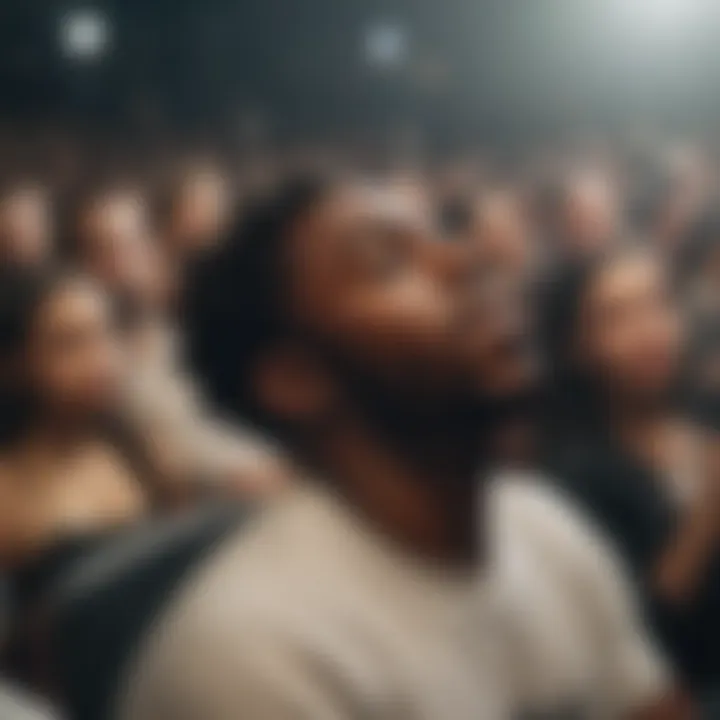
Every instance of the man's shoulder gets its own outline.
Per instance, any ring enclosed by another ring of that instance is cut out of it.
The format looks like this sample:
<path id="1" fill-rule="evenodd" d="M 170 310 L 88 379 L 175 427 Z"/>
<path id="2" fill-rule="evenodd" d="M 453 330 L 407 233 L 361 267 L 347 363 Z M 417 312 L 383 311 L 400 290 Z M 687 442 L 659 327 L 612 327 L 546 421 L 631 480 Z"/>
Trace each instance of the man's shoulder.
<path id="1" fill-rule="evenodd" d="M 178 626 L 178 633 L 195 632 L 196 627 L 203 633 L 212 634 L 212 627 L 270 627 L 281 622 L 291 621 L 298 607 L 310 608 L 317 589 L 324 587 L 322 573 L 332 572 L 329 560 L 319 556 L 323 543 L 327 544 L 321 523 L 322 518 L 314 509 L 306 493 L 291 493 L 288 497 L 260 510 L 245 526 L 224 541 L 185 584 L 165 612 L 165 622 Z"/>
<path id="2" fill-rule="evenodd" d="M 302 599 L 304 591 L 296 580 L 302 575 L 293 568 L 293 557 L 287 550 L 282 517 L 284 508 L 268 508 L 260 513 L 250 524 L 228 538 L 204 562 L 169 601 L 151 629 L 139 651 L 133 675 L 138 680 L 131 689 L 132 696 L 144 697 L 150 688 L 170 688 L 178 682 L 213 683 L 212 677 L 223 675 L 225 666 L 239 666 L 252 661 L 260 650 L 273 646 L 281 637 L 289 643 L 295 634 L 293 629 L 302 628 L 303 620 L 298 614 L 300 608 L 308 608 Z"/>
<path id="3" fill-rule="evenodd" d="M 586 521 L 577 505 L 551 476 L 527 471 L 498 471 L 493 478 L 491 494 L 493 501 L 493 507 L 500 517 L 515 522 L 524 521 L 532 527 L 552 530 L 554 528 L 562 532 L 585 533 Z"/>
<path id="4" fill-rule="evenodd" d="M 243 563 L 227 577 L 222 577 L 229 568 L 217 558 L 203 575 L 197 577 L 159 621 L 140 650 L 123 699 L 124 718 L 193 717 L 228 716 L 227 711 L 236 708 L 241 697 L 248 702 L 251 694 L 269 686 L 280 675 L 291 679 L 302 669 L 310 654 L 311 645 L 307 640 L 307 620 L 300 611 L 307 608 L 284 569 L 269 567 L 264 574 Z M 229 548 L 229 559 L 238 548 Z"/>

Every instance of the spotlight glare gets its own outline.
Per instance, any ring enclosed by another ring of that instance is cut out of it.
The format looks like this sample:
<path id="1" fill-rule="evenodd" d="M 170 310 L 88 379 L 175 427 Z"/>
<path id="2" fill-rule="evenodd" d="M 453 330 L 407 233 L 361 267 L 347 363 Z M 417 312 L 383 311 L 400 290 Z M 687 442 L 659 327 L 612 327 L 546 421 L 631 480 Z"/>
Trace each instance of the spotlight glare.
<path id="1" fill-rule="evenodd" d="M 677 30 L 700 21 L 708 10 L 708 0 L 620 0 L 619 4 L 620 10 L 629 19 L 644 23 L 652 29 L 663 29 L 669 31 Z"/>
<path id="2" fill-rule="evenodd" d="M 388 23 L 378 23 L 370 28 L 366 33 L 364 39 L 364 55 L 367 62 L 373 66 L 383 68 L 397 67 L 403 63 L 407 54 L 407 36 L 405 30 L 399 25 Z"/>
<path id="3" fill-rule="evenodd" d="M 99 10 L 92 8 L 88 8 L 67 12 L 60 20 L 60 43 L 63 54 L 70 59 L 85 60 L 97 60 L 107 52 L 110 41 L 110 24 L 106 15 Z"/>

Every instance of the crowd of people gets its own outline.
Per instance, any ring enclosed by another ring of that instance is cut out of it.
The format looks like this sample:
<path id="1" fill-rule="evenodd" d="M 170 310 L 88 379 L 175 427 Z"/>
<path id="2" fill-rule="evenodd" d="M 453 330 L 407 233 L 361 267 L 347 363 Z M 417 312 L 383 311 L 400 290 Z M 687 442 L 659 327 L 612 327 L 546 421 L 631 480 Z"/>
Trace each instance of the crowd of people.
<path id="1" fill-rule="evenodd" d="M 111 715 L 129 720 L 320 719 L 447 720 L 537 718 L 715 718 L 720 685 L 720 441 L 720 174 L 711 149 L 663 144 L 640 148 L 617 142 L 513 154 L 501 163 L 481 156 L 379 163 L 342 151 L 291 153 L 245 168 L 192 159 L 164 179 L 119 174 L 61 185 L 17 172 L 0 187 L 0 574 L 5 591 L 2 675 L 71 718 L 81 716 L 48 660 L 48 616 L 61 586 L 103 548 L 130 542 L 154 523 L 186 518 L 218 503 L 249 514 L 167 597 L 112 679 Z M 55 717 L 7 689 L 9 713 Z"/>

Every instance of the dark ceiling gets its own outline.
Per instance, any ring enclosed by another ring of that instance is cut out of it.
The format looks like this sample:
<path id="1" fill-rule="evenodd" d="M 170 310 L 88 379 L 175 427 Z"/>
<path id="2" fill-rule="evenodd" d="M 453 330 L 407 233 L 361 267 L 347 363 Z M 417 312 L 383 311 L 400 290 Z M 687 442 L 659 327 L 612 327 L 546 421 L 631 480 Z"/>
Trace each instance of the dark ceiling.
<path id="1" fill-rule="evenodd" d="M 109 123 L 159 122 L 182 126 L 206 126 L 237 121 L 244 108 L 268 113 L 279 128 L 294 132 L 414 120 L 455 132 L 524 132 L 528 129 L 587 123 L 627 123 L 649 119 L 681 123 L 715 123 L 720 113 L 720 63 L 716 62 L 720 9 L 710 0 L 655 0 L 660 3 L 706 3 L 705 17 L 691 28 L 672 34 L 672 24 L 660 32 L 649 15 L 622 16 L 622 6 L 638 2 L 653 7 L 649 0 L 285 0 L 96 0 L 91 4 L 107 13 L 114 29 L 113 51 L 98 63 L 71 62 L 61 56 L 57 40 L 60 19 L 79 5 L 63 0 L 1 0 L 0 11 L 0 115 L 26 117 L 57 115 L 88 118 Z M 410 39 L 407 64 L 384 74 L 363 63 L 361 39 L 364 29 L 381 20 L 404 26 Z"/>

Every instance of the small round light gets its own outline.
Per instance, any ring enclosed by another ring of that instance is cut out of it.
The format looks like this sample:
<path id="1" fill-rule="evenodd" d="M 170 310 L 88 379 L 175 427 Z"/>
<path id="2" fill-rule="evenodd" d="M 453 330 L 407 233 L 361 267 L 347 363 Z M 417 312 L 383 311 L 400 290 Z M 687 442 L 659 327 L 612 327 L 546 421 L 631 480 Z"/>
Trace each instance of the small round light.
<path id="1" fill-rule="evenodd" d="M 70 59 L 87 60 L 96 60 L 106 54 L 111 40 L 110 24 L 106 15 L 99 10 L 91 8 L 68 11 L 60 20 L 60 41 L 63 54 Z"/>
<path id="2" fill-rule="evenodd" d="M 397 67 L 405 61 L 408 49 L 408 41 L 406 32 L 401 26 L 389 23 L 380 23 L 369 28 L 364 38 L 364 53 L 367 63 L 373 66 L 384 68 Z"/>

